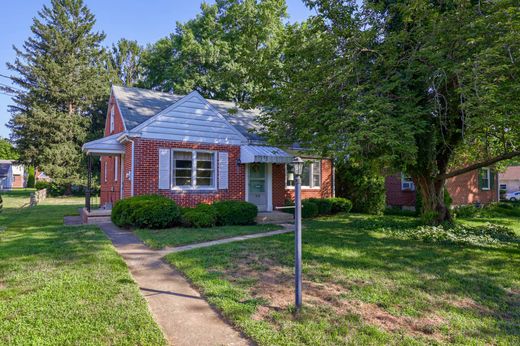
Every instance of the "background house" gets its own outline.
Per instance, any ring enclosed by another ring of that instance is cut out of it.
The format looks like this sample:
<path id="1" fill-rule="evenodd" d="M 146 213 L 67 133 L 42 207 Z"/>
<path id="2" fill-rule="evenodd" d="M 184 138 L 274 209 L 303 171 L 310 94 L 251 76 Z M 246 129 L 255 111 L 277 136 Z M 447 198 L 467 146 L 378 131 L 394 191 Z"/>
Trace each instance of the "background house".
<path id="1" fill-rule="evenodd" d="M 516 166 L 512 166 L 508 167 L 503 173 L 499 173 L 499 185 L 500 190 L 504 190 L 508 193 L 520 191 L 520 165 Z"/>
<path id="2" fill-rule="evenodd" d="M 25 187 L 25 174 L 23 165 L 16 164 L 15 160 L 0 160 L 0 189 L 8 189 L 21 188 Z"/>
<path id="3" fill-rule="evenodd" d="M 499 197 L 498 184 L 498 176 L 494 170 L 486 167 L 476 170 L 451 178 L 446 181 L 446 188 L 453 200 L 452 205 L 456 206 L 474 204 L 486 204 L 498 201 Z M 399 207 L 405 209 L 414 209 L 416 200 L 416 189 L 412 179 L 401 174 L 386 176 L 385 182 L 387 205 L 391 207 Z"/>

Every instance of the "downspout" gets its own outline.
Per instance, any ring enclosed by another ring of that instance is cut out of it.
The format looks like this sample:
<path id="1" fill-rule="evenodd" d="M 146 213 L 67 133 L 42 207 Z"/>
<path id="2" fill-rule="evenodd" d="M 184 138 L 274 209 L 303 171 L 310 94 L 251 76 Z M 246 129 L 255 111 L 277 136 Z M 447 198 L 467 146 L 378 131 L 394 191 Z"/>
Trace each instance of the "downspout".
<path id="1" fill-rule="evenodd" d="M 332 197 L 334 198 L 336 197 L 335 192 L 336 185 L 335 182 L 335 166 L 334 159 L 331 160 L 332 164 Z"/>
<path id="2" fill-rule="evenodd" d="M 131 154 L 131 176 L 130 174 L 131 183 L 130 196 L 133 197 L 134 195 L 134 161 L 135 145 L 134 140 L 133 140 L 129 138 L 126 139 L 132 143 Z"/>

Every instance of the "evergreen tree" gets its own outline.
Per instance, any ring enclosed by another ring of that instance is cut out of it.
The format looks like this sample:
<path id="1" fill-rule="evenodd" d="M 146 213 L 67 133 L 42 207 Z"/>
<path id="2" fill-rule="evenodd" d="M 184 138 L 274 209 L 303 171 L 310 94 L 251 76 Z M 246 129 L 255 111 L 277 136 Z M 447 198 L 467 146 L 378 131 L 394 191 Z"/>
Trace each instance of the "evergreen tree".
<path id="1" fill-rule="evenodd" d="M 264 122 L 277 141 L 299 141 L 304 145 L 342 156 L 348 155 L 366 160 L 373 159 L 411 176 L 422 196 L 422 211 L 431 215 L 435 223 L 452 220 L 444 199 L 444 186 L 447 178 L 520 155 L 520 8 L 515 0 L 482 1 L 460 0 L 436 1 L 409 0 L 401 1 L 365 1 L 360 4 L 356 1 L 308 0 L 307 4 L 318 13 L 306 23 L 288 28 L 283 55 L 283 68 L 274 74 L 273 89 L 263 98 L 269 106 Z"/>
<path id="2" fill-rule="evenodd" d="M 103 50 L 100 45 L 106 35 L 93 31 L 95 20 L 94 16 L 81 0 L 51 0 L 51 6 L 44 6 L 31 26 L 32 36 L 25 41 L 22 49 L 14 48 L 17 56 L 14 63 L 8 63 L 8 68 L 16 73 L 11 78 L 19 90 L 13 99 L 15 104 L 10 107 L 12 117 L 9 123 L 13 138 L 24 162 L 40 167 L 58 182 L 70 184 L 81 180 L 85 171 L 81 146 L 101 122 L 96 118 L 104 115 L 100 107 L 106 100 L 109 89 L 107 74 L 102 62 Z"/>

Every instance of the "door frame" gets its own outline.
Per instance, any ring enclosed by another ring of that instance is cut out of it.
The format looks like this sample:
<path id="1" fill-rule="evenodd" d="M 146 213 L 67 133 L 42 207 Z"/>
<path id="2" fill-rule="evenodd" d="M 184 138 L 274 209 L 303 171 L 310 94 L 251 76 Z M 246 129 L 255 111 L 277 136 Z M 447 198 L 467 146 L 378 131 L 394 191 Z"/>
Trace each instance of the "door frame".
<path id="1" fill-rule="evenodd" d="M 266 181 L 267 203 L 267 210 L 264 210 L 268 212 L 269 212 L 273 210 L 272 201 L 272 163 L 265 163 L 266 165 Z M 248 201 L 249 193 L 249 165 L 251 164 L 245 164 L 245 201 Z M 261 212 L 263 211 L 258 210 Z"/>

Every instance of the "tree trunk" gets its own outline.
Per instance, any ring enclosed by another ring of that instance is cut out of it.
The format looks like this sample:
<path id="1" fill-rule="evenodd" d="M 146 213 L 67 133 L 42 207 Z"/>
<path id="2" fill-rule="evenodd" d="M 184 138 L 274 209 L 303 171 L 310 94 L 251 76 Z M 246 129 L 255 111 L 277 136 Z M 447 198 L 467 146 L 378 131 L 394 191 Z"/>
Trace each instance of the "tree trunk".
<path id="1" fill-rule="evenodd" d="M 417 177 L 415 180 L 422 198 L 422 211 L 419 211 L 427 222 L 433 225 L 438 225 L 447 222 L 452 222 L 452 217 L 449 208 L 445 205 L 444 196 L 444 189 L 445 179 L 438 179 L 434 177 Z"/>

